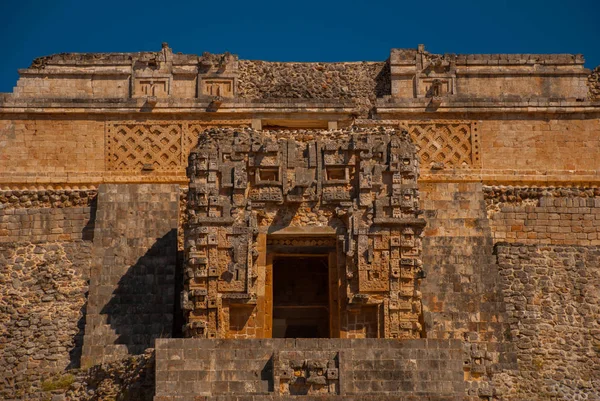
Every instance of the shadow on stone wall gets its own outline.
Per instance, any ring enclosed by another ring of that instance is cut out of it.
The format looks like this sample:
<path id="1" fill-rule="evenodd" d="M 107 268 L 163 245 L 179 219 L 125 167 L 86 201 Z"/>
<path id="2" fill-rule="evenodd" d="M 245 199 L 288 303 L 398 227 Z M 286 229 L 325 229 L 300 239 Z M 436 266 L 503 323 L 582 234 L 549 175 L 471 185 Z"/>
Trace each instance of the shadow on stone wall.
<path id="1" fill-rule="evenodd" d="M 172 336 L 173 328 L 173 316 L 175 297 L 175 285 L 174 280 L 177 260 L 177 230 L 173 229 L 162 237 L 158 239 L 150 249 L 131 266 L 121 278 L 109 301 L 101 310 L 101 315 L 107 315 L 107 322 L 117 337 L 114 343 L 125 345 L 129 354 L 142 354 L 145 349 L 153 347 L 155 338 L 168 338 Z"/>
<path id="2" fill-rule="evenodd" d="M 376 97 L 379 98 L 391 95 L 391 76 L 390 63 L 388 59 L 383 67 L 378 74 L 375 79 L 376 83 L 375 89 Z"/>
<path id="3" fill-rule="evenodd" d="M 85 325 L 87 310 L 88 299 L 89 291 L 85 291 L 85 297 L 86 301 L 80 309 L 79 315 L 80 317 L 77 322 L 77 327 L 78 331 L 74 338 L 74 344 L 73 348 L 69 352 L 69 363 L 66 370 L 73 369 L 81 367 L 81 362 L 83 342 L 85 330 Z"/>
<path id="4" fill-rule="evenodd" d="M 172 338 L 183 338 L 183 327 L 185 323 L 184 315 L 181 306 L 180 298 L 179 297 L 184 288 L 184 278 L 183 271 L 184 255 L 183 251 L 177 250 L 177 261 L 174 279 L 175 283 L 174 288 L 173 311 L 173 323 Z"/>
<path id="5" fill-rule="evenodd" d="M 74 347 L 69 352 L 69 363 L 66 369 L 73 369 L 81 367 L 81 361 L 87 311 L 89 291 L 86 291 L 84 295 L 86 300 L 80 309 L 79 315 L 80 317 L 77 322 L 77 327 L 78 331 L 74 338 Z M 90 203 L 90 217 L 82 231 L 82 240 L 85 241 L 93 242 L 97 208 L 97 196 L 94 196 Z M 89 287 L 89 272 L 85 275 L 88 287 Z"/>
<path id="6" fill-rule="evenodd" d="M 82 239 L 85 241 L 93 241 L 94 237 L 94 231 L 96 219 L 97 207 L 97 203 L 98 199 L 96 195 L 90 203 L 90 217 L 88 221 L 82 231 Z"/>

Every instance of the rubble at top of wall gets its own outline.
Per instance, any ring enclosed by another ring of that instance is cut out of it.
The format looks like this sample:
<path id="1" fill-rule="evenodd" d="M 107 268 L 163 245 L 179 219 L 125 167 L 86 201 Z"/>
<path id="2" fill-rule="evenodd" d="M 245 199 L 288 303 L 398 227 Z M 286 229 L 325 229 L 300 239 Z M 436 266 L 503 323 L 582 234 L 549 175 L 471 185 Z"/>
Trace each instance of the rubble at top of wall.
<path id="1" fill-rule="evenodd" d="M 373 107 L 375 98 L 391 94 L 389 75 L 389 64 L 385 62 L 351 62 L 328 63 L 270 62 L 247 60 L 239 60 L 238 96 L 249 99 L 299 98 L 308 99 L 354 99 L 361 109 Z"/>
<path id="2" fill-rule="evenodd" d="M 176 65 L 196 65 L 208 62 L 217 63 L 226 57 L 230 56 L 230 53 L 216 54 L 205 52 L 200 56 L 192 54 L 173 53 L 165 42 L 161 51 L 155 52 L 136 52 L 114 53 L 61 53 L 35 58 L 28 69 L 44 69 L 49 66 L 90 66 L 103 65 L 107 66 L 126 65 L 131 65 L 135 61 L 147 62 L 155 60 L 158 61 L 171 61 Z"/>
<path id="3" fill-rule="evenodd" d="M 590 99 L 595 100 L 600 100 L 600 66 L 597 66 L 592 72 L 588 78 L 589 94 Z"/>
<path id="4" fill-rule="evenodd" d="M 231 53 L 199 55 L 175 53 L 164 42 L 161 50 L 156 52 L 118 53 L 63 53 L 35 59 L 29 68 L 19 70 L 20 78 L 11 96 L 4 99 L 1 103 L 24 99 L 79 99 L 83 100 L 118 99 L 123 102 L 133 99 L 146 99 L 151 107 L 166 101 L 170 104 L 192 104 L 207 111 L 238 110 L 240 105 L 275 104 L 296 108 L 310 105 L 322 110 L 329 107 L 345 113 L 363 116 L 381 114 L 392 104 L 416 103 L 435 111 L 441 104 L 459 106 L 460 101 L 509 102 L 536 99 L 554 99 L 580 102 L 598 98 L 598 72 L 591 74 L 584 66 L 584 56 L 571 54 L 436 54 L 427 52 L 422 44 L 416 49 L 392 49 L 387 60 L 374 62 L 271 62 L 239 59 Z"/>
<path id="5" fill-rule="evenodd" d="M 444 62 L 453 62 L 459 65 L 491 64 L 492 65 L 522 65 L 527 64 L 532 65 L 537 64 L 560 65 L 583 65 L 585 60 L 582 54 L 455 54 L 451 53 L 441 54 L 434 54 L 426 51 L 421 44 L 418 49 L 392 49 L 392 63 L 398 63 L 403 61 L 413 63 L 415 59 L 418 55 L 422 55 L 430 60 Z"/>

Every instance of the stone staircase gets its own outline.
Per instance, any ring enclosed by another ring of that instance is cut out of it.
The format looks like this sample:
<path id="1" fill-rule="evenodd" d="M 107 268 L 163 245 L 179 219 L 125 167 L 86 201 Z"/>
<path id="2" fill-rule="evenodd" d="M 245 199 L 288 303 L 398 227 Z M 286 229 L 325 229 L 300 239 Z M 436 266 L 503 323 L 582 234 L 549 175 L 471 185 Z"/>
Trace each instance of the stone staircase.
<path id="1" fill-rule="evenodd" d="M 117 360 L 128 355 L 142 354 L 146 348 L 152 348 L 155 338 L 171 336 L 173 330 L 174 284 L 177 255 L 177 239 L 179 187 L 175 184 L 101 184 L 98 191 L 98 201 L 92 251 L 91 275 L 83 346 L 82 367 Z"/>
<path id="2" fill-rule="evenodd" d="M 456 340 L 441 340 L 345 339 L 271 339 L 237 340 L 181 339 L 158 339 L 156 343 L 156 401 L 226 401 L 297 400 L 299 395 L 304 400 L 460 400 L 464 394 L 462 341 Z"/>
<path id="3" fill-rule="evenodd" d="M 493 375 L 504 366 L 512 366 L 510 350 L 506 349 L 505 334 L 507 328 L 502 314 L 505 309 L 499 284 L 500 280 L 489 222 L 481 183 L 426 183 L 421 190 L 422 207 L 427 224 L 423 241 L 423 264 L 426 275 L 421 284 L 421 291 L 423 295 L 424 332 L 427 339 L 463 339 L 464 357 L 463 366 L 467 400 L 488 400 L 494 395 Z"/>

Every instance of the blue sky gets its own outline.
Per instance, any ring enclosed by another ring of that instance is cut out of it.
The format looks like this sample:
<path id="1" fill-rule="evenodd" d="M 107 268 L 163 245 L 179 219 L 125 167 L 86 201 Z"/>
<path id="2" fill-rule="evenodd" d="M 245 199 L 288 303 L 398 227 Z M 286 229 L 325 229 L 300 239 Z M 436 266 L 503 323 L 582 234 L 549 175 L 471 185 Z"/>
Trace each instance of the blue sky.
<path id="1" fill-rule="evenodd" d="M 81 0 L 22 1 L 0 0 L 0 35 L 4 49 L 0 69 L 0 92 L 10 92 L 17 81 L 17 68 L 27 68 L 35 57 L 63 52 L 126 52 L 159 50 L 162 42 L 168 42 L 175 52 L 192 53 L 231 51 L 241 58 L 286 61 L 334 61 L 385 60 L 391 47 L 415 48 L 421 42 L 429 51 L 439 53 L 584 53 L 588 69 L 600 65 L 600 0 L 490 1 L 351 1 L 304 0 L 295 2 L 285 1 L 210 1 L 170 2 L 149 0 L 142 2 L 104 0 L 96 2 Z"/>

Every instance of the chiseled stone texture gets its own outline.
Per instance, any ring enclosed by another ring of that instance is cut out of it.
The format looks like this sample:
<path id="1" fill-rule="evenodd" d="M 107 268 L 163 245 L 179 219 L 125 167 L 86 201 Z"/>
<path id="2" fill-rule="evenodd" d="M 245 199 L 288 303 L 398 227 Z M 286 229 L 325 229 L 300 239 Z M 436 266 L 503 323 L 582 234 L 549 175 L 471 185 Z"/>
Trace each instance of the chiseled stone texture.
<path id="1" fill-rule="evenodd" d="M 40 388 L 40 380 L 68 368 L 78 367 L 81 351 L 88 285 L 91 244 L 83 241 L 67 242 L 58 241 L 41 243 L 0 243 L 0 399 L 22 398 L 31 399 Z"/>
<path id="2" fill-rule="evenodd" d="M 156 343 L 156 392 L 155 401 L 224 400 L 248 399 L 253 400 L 285 399 L 303 394 L 302 399 L 337 400 L 408 400 L 410 396 L 418 396 L 428 400 L 459 400 L 464 391 L 461 341 L 420 339 L 400 341 L 391 339 L 275 339 L 249 340 L 171 339 L 159 339 Z"/>
<path id="3" fill-rule="evenodd" d="M 510 341 L 516 345 L 518 369 L 507 370 L 497 376 L 497 393 L 505 400 L 600 400 L 600 322 L 598 318 L 600 311 L 600 278 L 597 273 L 600 262 L 600 247 L 591 246 L 533 245 L 499 243 L 496 248 L 510 333 Z"/>
<path id="4" fill-rule="evenodd" d="M 91 114 L 83 118 L 74 118 L 70 116 L 16 116 L 10 119 L 3 117 L 0 121 L 0 131 L 3 136 L 3 141 L 0 145 L 4 156 L 0 160 L 0 171 L 3 171 L 3 182 L 10 182 L 10 174 L 26 174 L 32 179 L 26 182 L 32 183 L 41 182 L 40 177 L 45 177 L 47 182 L 57 182 L 56 177 L 68 172 L 88 173 L 86 183 L 97 182 L 94 178 L 94 172 L 100 172 L 104 170 L 105 157 L 104 152 L 105 143 L 104 139 L 105 121 Z"/>
<path id="5" fill-rule="evenodd" d="M 589 91 L 589 95 L 591 99 L 600 99 L 600 66 L 595 68 L 594 68 L 588 79 Z"/>
<path id="6" fill-rule="evenodd" d="M 477 400 L 493 395 L 493 379 L 496 372 L 505 367 L 512 367 L 510 349 L 504 344 L 506 327 L 503 314 L 503 301 L 499 286 L 499 277 L 493 250 L 492 236 L 487 216 L 481 183 L 428 183 L 420 185 L 422 207 L 427 224 L 423 244 L 423 261 L 426 277 L 422 280 L 420 289 L 423 294 L 424 331 L 428 338 L 450 338 L 462 340 L 464 361 L 463 366 L 467 400 Z"/>
<path id="7" fill-rule="evenodd" d="M 47 190 L 11 190 L 0 191 L 0 211 L 11 209 L 48 208 L 64 208 L 80 206 L 94 206 L 97 190 L 57 190 L 49 189 Z"/>
<path id="8" fill-rule="evenodd" d="M 530 191 L 524 191 L 528 196 L 519 195 L 519 191 L 511 191 L 510 195 L 500 195 L 488 200 L 488 213 L 495 241 L 517 242 L 531 244 L 580 245 L 600 245 L 600 197 L 597 189 L 565 189 L 557 191 L 543 191 L 541 195 L 536 190 Z"/>
<path id="9" fill-rule="evenodd" d="M 600 187 L 549 187 L 541 186 L 537 187 L 515 186 L 483 186 L 484 197 L 489 217 L 493 216 L 494 212 L 498 212 L 505 206 L 539 206 L 541 198 L 589 198 L 600 197 Z"/>
<path id="10" fill-rule="evenodd" d="M 346 63 L 282 63 L 242 60 L 231 54 L 177 55 L 165 43 L 158 52 L 106 54 L 63 54 L 37 59 L 21 76 L 13 93 L 0 95 L 0 398 L 49 398 L 40 392 L 40 379 L 78 364 L 80 351 L 87 349 L 87 364 L 122 358 L 78 373 L 66 396 L 68 400 L 117 399 L 147 400 L 153 396 L 153 358 L 150 352 L 138 356 L 160 336 L 169 336 L 183 316 L 174 303 L 184 284 L 183 272 L 175 268 L 178 248 L 181 256 L 187 201 L 174 188 L 187 185 L 184 171 L 192 140 L 207 127 L 284 127 L 286 132 L 320 127 L 383 126 L 408 129 L 419 148 L 421 204 L 427 224 L 423 241 L 423 272 L 414 295 L 422 304 L 418 342 L 393 342 L 395 348 L 381 353 L 395 358 L 393 366 L 376 358 L 381 343 L 351 343 L 350 355 L 374 356 L 370 359 L 348 359 L 348 349 L 326 348 L 337 340 L 289 341 L 275 351 L 272 340 L 251 343 L 262 345 L 235 349 L 237 342 L 214 342 L 231 347 L 227 361 L 216 348 L 196 349 L 198 343 L 163 339 L 158 344 L 174 344 L 174 349 L 159 349 L 159 391 L 189 392 L 206 385 L 220 395 L 157 395 L 157 401 L 216 400 L 256 401 L 266 397 L 260 391 L 282 391 L 267 363 L 272 356 L 280 372 L 307 374 L 325 368 L 332 375 L 322 392 L 304 398 L 359 400 L 495 400 L 600 399 L 598 276 L 600 236 L 600 145 L 600 69 L 586 70 L 582 55 L 435 55 L 423 49 L 392 49 L 389 61 Z M 101 209 L 95 207 L 96 187 L 105 182 L 166 183 L 170 185 L 106 186 L 100 189 Z M 326 217 L 323 209 L 303 215 L 302 226 L 318 225 Z M 281 401 L 306 388 L 284 380 Z M 82 347 L 82 314 L 87 307 L 86 338 Z M 85 295 L 89 269 L 92 282 L 88 306 Z M 451 350 L 429 347 L 447 341 Z M 362 369 L 344 367 L 348 361 L 356 362 Z M 300 346 L 300 359 L 289 357 Z M 205 360 L 220 362 L 204 369 Z M 430 394 L 417 393 L 427 384 Z M 317 355 L 316 364 L 303 362 Z"/>
<path id="11" fill-rule="evenodd" d="M 93 243 L 90 291 L 82 360 L 84 365 L 111 361 L 132 354 L 140 354 L 152 346 L 155 338 L 171 336 L 173 329 L 173 311 L 175 299 L 175 283 L 174 279 L 177 260 L 177 235 L 179 204 L 179 186 L 175 184 L 154 185 L 150 184 L 102 184 L 98 191 L 98 205 Z"/>
<path id="12" fill-rule="evenodd" d="M 0 211 L 0 242 L 25 241 L 54 241 L 89 240 L 93 233 L 93 207 L 73 207 L 63 209 L 49 208 L 9 209 Z"/>
<path id="13" fill-rule="evenodd" d="M 307 99 L 350 99 L 356 102 L 362 114 L 366 115 L 370 109 L 374 106 L 375 98 L 390 95 L 391 91 L 389 73 L 389 63 L 385 62 L 325 63 L 294 63 L 239 60 L 238 95 L 243 98 L 252 99 L 298 98 Z"/>
<path id="14" fill-rule="evenodd" d="M 95 212 L 96 191 L 92 190 L 71 191 L 67 190 L 17 190 L 15 191 L 0 191 L 0 243 L 26 241 L 30 242 L 53 241 L 88 240 L 92 237 Z"/>
<path id="15" fill-rule="evenodd" d="M 65 401 L 85 401 L 108 400 L 131 401 L 152 401 L 155 393 L 155 365 L 154 350 L 149 350 L 143 354 L 129 356 L 116 361 L 95 365 L 88 369 L 77 372 L 74 381 L 64 393 Z"/>

